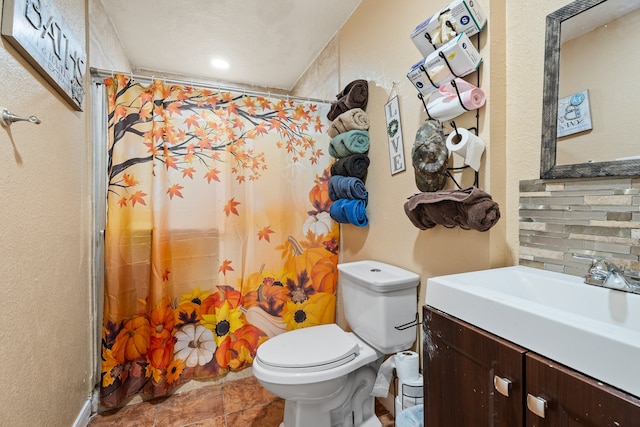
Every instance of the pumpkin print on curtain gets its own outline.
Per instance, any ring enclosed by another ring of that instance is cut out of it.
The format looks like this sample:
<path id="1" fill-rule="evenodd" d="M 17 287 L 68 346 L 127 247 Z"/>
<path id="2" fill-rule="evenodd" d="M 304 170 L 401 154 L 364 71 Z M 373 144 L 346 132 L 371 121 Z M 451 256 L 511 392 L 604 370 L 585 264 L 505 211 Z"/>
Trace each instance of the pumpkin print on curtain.
<path id="1" fill-rule="evenodd" d="M 270 337 L 292 329 L 334 322 L 339 229 L 328 213 L 331 202 L 328 195 L 329 163 L 326 115 L 329 106 L 167 84 L 157 79 L 147 87 L 121 74 L 105 80 L 108 103 L 108 208 L 105 247 L 106 274 L 103 331 L 101 404 L 107 407 L 118 406 L 137 393 L 157 397 L 192 379 L 212 378 L 250 366 L 259 345 Z"/>

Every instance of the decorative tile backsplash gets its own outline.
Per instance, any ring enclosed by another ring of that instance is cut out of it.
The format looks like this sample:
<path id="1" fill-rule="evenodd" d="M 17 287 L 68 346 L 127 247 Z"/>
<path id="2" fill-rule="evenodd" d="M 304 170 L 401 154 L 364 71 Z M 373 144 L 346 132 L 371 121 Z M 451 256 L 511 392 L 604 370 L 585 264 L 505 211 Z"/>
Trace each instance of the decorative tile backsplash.
<path id="1" fill-rule="evenodd" d="M 574 259 L 572 254 L 576 253 L 593 257 L 604 257 L 631 270 L 640 271 L 640 177 L 552 180 L 520 180 L 519 219 L 519 264 L 554 271 L 583 276 L 589 265 L 589 261 Z"/>

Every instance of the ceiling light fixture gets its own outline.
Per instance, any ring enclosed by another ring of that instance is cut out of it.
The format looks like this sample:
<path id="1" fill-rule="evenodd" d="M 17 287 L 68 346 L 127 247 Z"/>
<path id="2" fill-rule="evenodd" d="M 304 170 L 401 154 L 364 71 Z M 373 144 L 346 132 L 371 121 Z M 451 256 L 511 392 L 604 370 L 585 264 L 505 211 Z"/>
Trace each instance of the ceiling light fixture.
<path id="1" fill-rule="evenodd" d="M 219 69 L 228 69 L 230 65 L 227 61 L 219 58 L 213 58 L 211 62 L 212 66 Z"/>

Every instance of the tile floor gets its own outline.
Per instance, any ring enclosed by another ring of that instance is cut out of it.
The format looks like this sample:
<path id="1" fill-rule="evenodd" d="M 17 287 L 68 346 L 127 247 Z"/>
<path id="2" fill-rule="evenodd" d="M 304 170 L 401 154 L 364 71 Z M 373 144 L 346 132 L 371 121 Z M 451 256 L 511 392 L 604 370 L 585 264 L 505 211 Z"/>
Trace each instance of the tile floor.
<path id="1" fill-rule="evenodd" d="M 253 376 L 241 379 L 204 387 L 167 397 L 130 405 L 98 414 L 90 420 L 88 427 L 185 427 L 277 427 L 282 420 L 285 401 L 265 390 Z M 375 409 L 384 427 L 394 426 L 393 416 L 379 403 Z"/>

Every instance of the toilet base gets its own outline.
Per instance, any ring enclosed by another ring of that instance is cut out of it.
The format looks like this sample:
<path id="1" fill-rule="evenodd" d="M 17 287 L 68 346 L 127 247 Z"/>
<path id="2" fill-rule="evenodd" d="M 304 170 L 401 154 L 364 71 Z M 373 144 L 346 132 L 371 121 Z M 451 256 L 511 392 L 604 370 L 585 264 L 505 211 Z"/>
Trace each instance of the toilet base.
<path id="1" fill-rule="evenodd" d="M 370 364 L 351 373 L 344 387 L 339 390 L 332 396 L 321 401 L 313 400 L 301 400 L 295 399 L 285 400 L 285 408 L 284 419 L 279 427 L 340 427 L 344 426 L 367 427 L 381 427 L 382 425 L 375 414 L 375 398 L 370 394 L 378 372 Z"/>

